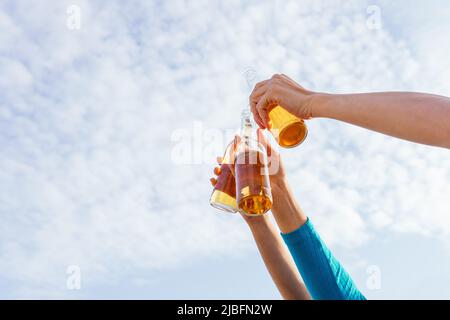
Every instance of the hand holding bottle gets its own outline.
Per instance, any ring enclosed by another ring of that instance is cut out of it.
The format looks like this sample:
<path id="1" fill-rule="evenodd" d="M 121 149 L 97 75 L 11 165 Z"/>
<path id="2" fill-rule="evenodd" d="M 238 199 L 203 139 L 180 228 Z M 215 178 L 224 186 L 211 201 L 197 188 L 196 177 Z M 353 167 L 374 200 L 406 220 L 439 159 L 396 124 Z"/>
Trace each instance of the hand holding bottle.
<path id="1" fill-rule="evenodd" d="M 249 101 L 254 118 L 257 124 L 262 128 L 270 128 L 269 112 L 271 107 L 279 105 L 293 115 L 301 119 L 310 119 L 312 116 L 312 106 L 311 99 L 314 94 L 314 92 L 307 90 L 285 75 L 276 74 L 267 80 L 257 83 L 250 96 Z"/>
<path id="2" fill-rule="evenodd" d="M 250 227 L 262 224 L 267 224 L 269 219 L 268 216 L 264 215 L 254 216 L 248 216 L 242 213 L 240 214 Z M 219 166 L 215 167 L 213 171 L 215 177 L 210 178 L 211 186 L 215 187 L 219 178 L 222 173 L 221 164 L 222 166 L 223 158 L 221 157 L 217 157 L 217 162 Z M 237 135 L 235 141 L 239 141 L 239 137 Z"/>
<path id="3" fill-rule="evenodd" d="M 266 136 L 265 131 L 261 129 L 257 129 L 257 139 L 259 143 L 263 146 L 267 154 L 270 183 L 276 190 L 285 185 L 285 169 L 275 145 L 275 147 L 271 144 Z M 215 167 L 213 171 L 215 176 L 210 179 L 212 186 L 216 186 L 218 181 L 223 173 L 223 170 L 221 166 L 223 163 L 223 157 L 217 157 L 217 161 L 220 166 Z M 234 140 L 233 147 L 229 148 L 230 152 L 229 157 L 234 159 L 236 155 L 236 148 L 235 146 L 239 144 L 241 140 L 239 136 L 237 135 Z M 234 172 L 234 165 L 233 170 Z"/>
<path id="4" fill-rule="evenodd" d="M 270 180 L 272 190 L 273 204 L 271 210 L 280 229 L 284 233 L 288 233 L 302 226 L 308 219 L 295 199 L 292 191 L 288 183 L 284 166 L 276 147 L 272 145 L 262 129 L 258 129 L 258 141 L 264 146 L 267 151 L 269 164 Z"/>
<path id="5" fill-rule="evenodd" d="M 259 129 L 257 130 L 258 138 L 258 142 L 263 145 L 267 153 L 269 172 L 270 181 L 272 188 L 276 187 L 279 185 L 283 184 L 286 178 L 284 166 L 277 148 L 272 145 L 269 141 L 266 135 L 265 130 Z"/>

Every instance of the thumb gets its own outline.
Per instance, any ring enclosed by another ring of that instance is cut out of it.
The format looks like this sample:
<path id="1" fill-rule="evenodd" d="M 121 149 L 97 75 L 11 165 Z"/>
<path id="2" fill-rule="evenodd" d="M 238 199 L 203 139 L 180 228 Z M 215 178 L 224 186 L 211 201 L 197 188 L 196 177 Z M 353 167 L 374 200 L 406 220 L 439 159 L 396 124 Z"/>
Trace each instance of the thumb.
<path id="1" fill-rule="evenodd" d="M 258 142 L 262 144 L 266 150 L 268 157 L 270 157 L 272 152 L 272 147 L 270 143 L 266 137 L 265 130 L 259 129 L 257 130 L 258 138 Z"/>

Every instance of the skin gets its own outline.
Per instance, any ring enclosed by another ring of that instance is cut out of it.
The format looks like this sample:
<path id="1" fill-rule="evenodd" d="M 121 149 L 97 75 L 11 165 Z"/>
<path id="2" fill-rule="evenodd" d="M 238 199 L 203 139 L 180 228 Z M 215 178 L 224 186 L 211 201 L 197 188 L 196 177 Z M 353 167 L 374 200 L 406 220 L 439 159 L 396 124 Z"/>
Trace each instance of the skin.
<path id="1" fill-rule="evenodd" d="M 295 265 L 275 225 L 271 222 L 270 218 L 267 214 L 255 217 L 251 217 L 241 214 L 244 220 L 247 224 L 252 234 L 264 263 L 280 293 L 283 298 L 287 300 L 310 300 L 311 298 L 305 286 L 302 281 Z M 279 169 L 277 173 L 270 176 L 273 200 L 272 212 L 281 231 L 285 233 L 295 230 L 297 225 L 302 225 L 306 222 L 307 218 L 293 197 L 286 180 L 284 168 L 278 153 L 270 147 L 261 131 L 259 131 L 260 141 L 265 146 L 271 161 L 279 161 Z M 220 167 L 216 167 L 213 172 L 216 176 L 220 175 Z M 217 182 L 217 178 L 211 178 L 211 184 L 214 186 Z M 218 164 L 222 162 L 222 158 L 218 158 Z"/>
<path id="2" fill-rule="evenodd" d="M 279 105 L 300 119 L 323 118 L 329 118 L 345 122 L 398 138 L 418 143 L 450 149 L 450 99 L 446 97 L 422 93 L 396 92 L 389 92 L 354 94 L 330 94 L 314 92 L 306 89 L 285 75 L 276 75 L 257 84 L 249 98 L 250 106 L 256 122 L 263 129 L 271 127 L 268 113 L 272 107 Z M 264 216 L 255 218 L 244 218 L 248 223 L 268 270 L 284 298 L 299 298 L 307 291 L 299 279 L 294 265 L 273 226 L 269 226 L 270 222 Z M 266 145 L 269 157 L 273 161 L 279 159 L 279 169 L 277 173 L 270 176 L 274 203 L 271 210 L 282 233 L 292 232 L 302 226 L 308 219 L 294 198 L 286 178 L 284 167 L 279 157 L 263 137 L 259 141 Z M 275 153 L 275 157 L 269 155 Z"/>
<path id="3" fill-rule="evenodd" d="M 350 94 L 330 94 L 314 92 L 306 89 L 285 75 L 276 75 L 257 84 L 249 98 L 250 104 L 255 120 L 261 128 L 270 128 L 270 122 L 268 112 L 272 106 L 279 105 L 294 115 L 302 119 L 319 118 L 328 118 L 338 120 L 398 138 L 418 143 L 450 149 L 450 98 L 431 94 L 406 92 L 389 92 Z"/>

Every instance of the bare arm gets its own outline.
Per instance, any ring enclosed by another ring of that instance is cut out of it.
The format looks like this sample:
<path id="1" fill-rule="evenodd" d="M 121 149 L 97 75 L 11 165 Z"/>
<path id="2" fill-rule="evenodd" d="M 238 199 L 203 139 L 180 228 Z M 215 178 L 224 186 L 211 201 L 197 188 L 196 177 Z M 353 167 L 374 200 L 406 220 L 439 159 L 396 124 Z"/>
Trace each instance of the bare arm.
<path id="1" fill-rule="evenodd" d="M 301 278 L 294 262 L 280 235 L 278 230 L 267 215 L 256 217 L 249 217 L 242 215 L 250 229 L 264 263 L 271 277 L 283 298 L 287 300 L 310 300 L 311 298 Z M 214 175 L 221 175 L 221 169 L 217 166 L 214 170 Z M 217 183 L 217 178 L 211 178 L 211 182 L 213 186 Z M 218 157 L 218 164 L 222 163 L 222 159 Z M 278 193 L 274 193 L 274 197 L 278 197 Z"/>
<path id="2" fill-rule="evenodd" d="M 306 216 L 296 201 L 288 184 L 285 178 L 276 184 L 272 184 L 272 191 L 274 195 L 274 199 L 278 199 L 277 203 L 272 207 L 272 211 L 280 228 L 283 237 L 312 298 L 322 300 L 322 299 L 331 300 L 366 300 L 342 265 L 334 256 L 330 250 L 322 240 L 311 222 Z"/>
<path id="3" fill-rule="evenodd" d="M 268 152 L 270 165 L 277 164 L 274 168 L 278 168 L 277 172 L 271 175 L 271 183 L 273 199 L 272 212 L 281 231 L 283 239 L 287 246 L 307 287 L 309 294 L 315 299 L 324 299 L 339 300 L 343 299 L 358 300 L 364 300 L 365 298 L 357 288 L 350 276 L 321 239 L 314 227 L 312 223 L 307 217 L 295 199 L 292 191 L 287 182 L 284 166 L 277 151 L 271 147 L 270 143 L 265 139 L 264 135 L 260 135 L 260 141 L 266 148 Z M 283 258 L 286 262 L 288 258 Z"/>
<path id="4" fill-rule="evenodd" d="M 424 144 L 441 147 L 450 148 L 450 99 L 446 97 L 421 93 L 399 92 L 382 92 L 378 93 L 352 94 L 337 95 L 331 94 L 319 94 L 312 97 L 312 117 L 326 117 L 342 121 L 402 139 Z"/>
<path id="5" fill-rule="evenodd" d="M 436 95 L 421 93 L 399 92 L 366 93 L 358 94 L 325 94 L 317 93 L 307 90 L 285 75 L 274 75 L 272 78 L 258 83 L 250 96 L 250 103 L 256 122 L 263 128 L 269 127 L 268 111 L 272 105 L 279 105 L 300 118 L 307 119 L 314 117 L 330 118 L 349 123 L 392 136 L 419 143 L 447 148 L 450 148 L 450 98 Z"/>
<path id="6" fill-rule="evenodd" d="M 287 300 L 310 300 L 311 298 L 305 286 L 301 280 L 295 264 L 280 235 L 277 228 L 271 223 L 268 216 L 260 217 L 245 217 L 251 231 L 263 261 L 282 297 Z"/>
<path id="7" fill-rule="evenodd" d="M 279 228 L 282 233 L 286 234 L 291 232 L 297 229 L 306 223 L 307 217 L 294 197 L 291 189 L 285 178 L 276 183 L 272 183 L 272 189 L 273 197 L 278 201 L 275 201 L 271 210 Z"/>

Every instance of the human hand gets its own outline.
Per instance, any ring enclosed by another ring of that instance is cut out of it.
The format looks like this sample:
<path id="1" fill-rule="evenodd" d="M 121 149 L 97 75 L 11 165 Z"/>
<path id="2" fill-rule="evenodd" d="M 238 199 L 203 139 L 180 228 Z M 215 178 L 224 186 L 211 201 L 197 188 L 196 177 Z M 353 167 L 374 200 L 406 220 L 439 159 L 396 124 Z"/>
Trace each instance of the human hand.
<path id="1" fill-rule="evenodd" d="M 287 181 L 284 165 L 277 150 L 278 146 L 277 144 L 272 144 L 265 134 L 266 131 L 259 129 L 258 132 L 258 140 L 267 150 L 269 166 L 269 172 L 273 202 L 271 210 L 280 229 L 284 233 L 288 233 L 295 230 L 306 222 L 307 218 L 295 199 L 292 191 Z"/>
<path id="2" fill-rule="evenodd" d="M 262 227 L 268 223 L 269 223 L 269 220 L 268 220 L 266 215 L 256 216 L 248 216 L 244 214 L 240 213 L 243 218 L 251 228 L 260 226 Z M 214 187 L 216 186 L 219 180 L 222 173 L 222 168 L 223 160 L 225 160 L 221 157 L 217 157 L 217 163 L 220 165 L 215 167 L 213 171 L 214 175 L 214 177 L 210 178 L 211 185 Z M 234 158 L 234 151 L 230 150 L 231 152 L 231 157 Z M 238 141 L 237 137 L 234 142 Z M 234 177 L 233 179 L 233 184 L 234 182 Z"/>
<path id="3" fill-rule="evenodd" d="M 281 159 L 280 155 L 278 151 L 278 145 L 271 143 L 266 131 L 261 129 L 257 129 L 258 138 L 258 142 L 265 148 L 267 155 L 270 181 L 272 188 L 285 184 L 286 176 L 284 165 Z"/>
<path id="4" fill-rule="evenodd" d="M 304 88 L 284 74 L 275 74 L 270 79 L 257 83 L 249 98 L 249 101 L 254 118 L 257 124 L 262 128 L 270 128 L 269 118 L 268 113 L 270 112 L 271 108 L 279 105 L 292 114 L 301 119 L 308 119 L 312 118 L 312 98 L 315 93 Z"/>
<path id="5" fill-rule="evenodd" d="M 257 137 L 255 137 L 258 141 L 264 148 L 266 152 L 267 156 L 267 162 L 270 181 L 271 186 L 274 192 L 272 193 L 277 194 L 276 190 L 281 187 L 285 187 L 286 183 L 286 176 L 285 169 L 278 150 L 278 144 L 271 142 L 271 135 L 267 134 L 267 131 L 258 128 L 257 133 Z M 215 176 L 210 179 L 212 185 L 215 186 L 221 173 L 221 165 L 223 161 L 223 157 L 217 157 L 217 162 L 220 166 L 215 167 L 213 172 Z M 237 134 L 233 142 L 234 144 L 229 150 L 228 161 L 231 160 L 230 165 L 231 163 L 234 171 L 234 165 L 231 159 L 235 159 L 236 155 L 236 146 L 240 143 L 240 138 Z"/>

